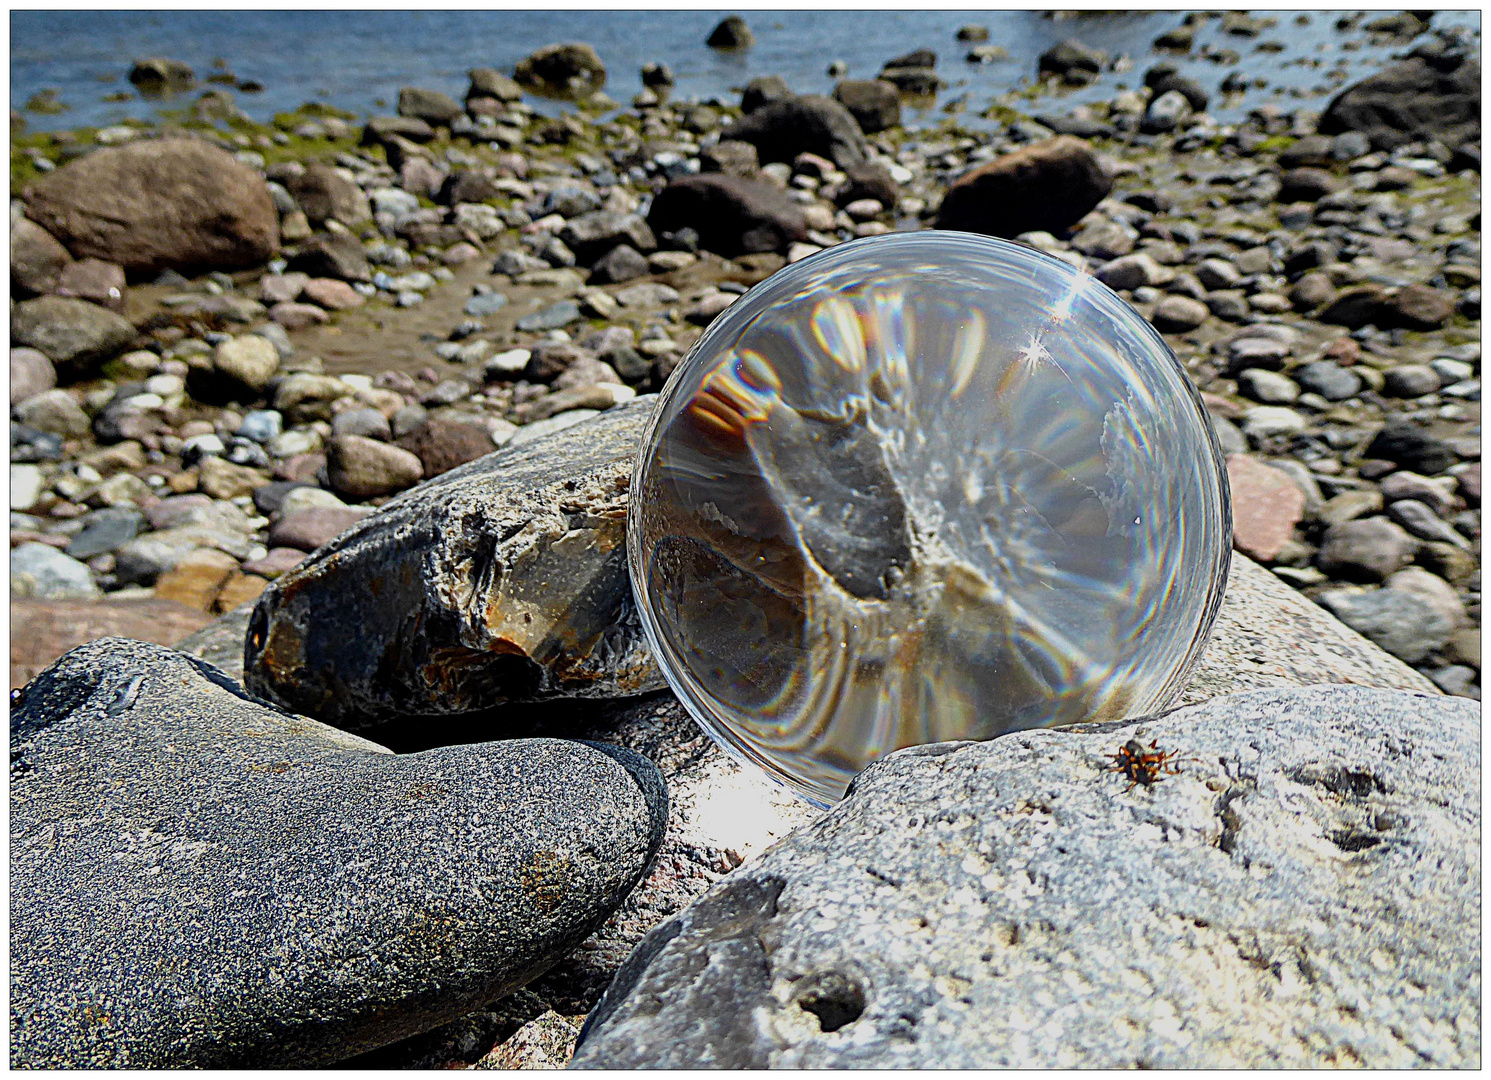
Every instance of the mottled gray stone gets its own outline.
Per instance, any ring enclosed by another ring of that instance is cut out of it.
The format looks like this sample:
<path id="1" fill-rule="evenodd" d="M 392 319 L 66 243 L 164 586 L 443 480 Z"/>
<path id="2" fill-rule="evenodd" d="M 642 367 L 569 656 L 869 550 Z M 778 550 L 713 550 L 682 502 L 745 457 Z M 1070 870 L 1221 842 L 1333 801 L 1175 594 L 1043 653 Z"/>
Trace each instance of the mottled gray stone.
<path id="1" fill-rule="evenodd" d="M 1417 663 L 1446 642 L 1459 624 L 1430 599 L 1411 589 L 1395 588 L 1374 589 L 1339 589 L 1326 591 L 1319 596 L 1320 603 L 1347 625 L 1383 649 L 1407 663 Z"/>
<path id="2" fill-rule="evenodd" d="M 877 762 L 858 778 L 845 802 L 738 872 L 647 937 L 629 959 L 585 1027 L 572 1066 L 584 1068 L 1042 1068 L 1480 1067 L 1479 723 L 1471 703 L 1346 685 L 1234 695 L 1153 719 L 910 749 Z M 1151 786 L 1131 786 L 1112 756 L 1131 738 L 1176 752 L 1172 769 Z"/>
<path id="3" fill-rule="evenodd" d="M 28 685 L 12 715 L 11 864 L 12 1065 L 39 1067 L 265 1067 L 326 1064 L 441 1024 L 532 979 L 600 923 L 644 874 L 661 838 L 667 795 L 654 766 L 625 749 L 546 739 L 448 747 L 404 756 L 249 698 L 212 667 L 157 646 L 111 637 L 75 649 Z"/>
<path id="4" fill-rule="evenodd" d="M 94 598 L 100 593 L 89 569 L 85 564 L 50 546 L 36 542 L 26 542 L 12 549 L 10 557 L 10 590 L 12 596 L 44 599 Z"/>
<path id="5" fill-rule="evenodd" d="M 261 598 L 249 635 L 246 669 L 249 688 L 287 707 L 343 726 L 363 727 L 401 716 L 448 716 L 477 712 L 507 702 L 563 697 L 618 697 L 658 688 L 663 682 L 648 653 L 626 576 L 624 542 L 626 499 L 636 446 L 655 399 L 647 396 L 547 438 L 496 452 L 427 481 L 388 503 L 272 584 Z"/>

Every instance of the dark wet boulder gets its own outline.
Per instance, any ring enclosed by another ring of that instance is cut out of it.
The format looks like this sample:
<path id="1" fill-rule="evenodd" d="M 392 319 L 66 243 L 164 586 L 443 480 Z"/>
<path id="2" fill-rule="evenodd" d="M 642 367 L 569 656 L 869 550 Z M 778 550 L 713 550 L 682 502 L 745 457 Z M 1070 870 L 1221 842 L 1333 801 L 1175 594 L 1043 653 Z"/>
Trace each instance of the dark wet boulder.
<path id="1" fill-rule="evenodd" d="M 13 700 L 11 723 L 10 864 L 11 1065 L 35 1068 L 265 1068 L 322 1066 L 438 1026 L 521 986 L 573 949 L 613 912 L 644 875 L 661 843 L 668 809 L 658 769 L 635 752 L 597 744 L 532 738 L 402 754 L 267 705 L 207 663 L 146 642 L 106 638 L 75 649 L 38 676 Z"/>
<path id="2" fill-rule="evenodd" d="M 763 181 L 714 173 L 679 177 L 655 197 L 647 221 L 656 234 L 670 234 L 689 227 L 697 233 L 699 246 L 726 257 L 761 252 L 783 252 L 792 241 L 806 239 L 807 226 L 802 207 L 781 190 Z"/>
<path id="3" fill-rule="evenodd" d="M 568 697 L 617 697 L 662 686 L 632 604 L 625 563 L 625 506 L 633 456 L 653 400 L 647 397 L 536 441 L 498 451 L 425 482 L 365 518 L 270 586 L 258 603 L 245 650 L 246 683 L 253 692 L 305 714 L 357 729 L 410 716 L 455 718 L 508 702 Z"/>
<path id="4" fill-rule="evenodd" d="M 1329 103 L 1318 124 L 1318 131 L 1328 136 L 1354 130 L 1368 134 L 1375 149 L 1388 150 L 1410 142 L 1435 139 L 1449 145 L 1480 141 L 1480 62 L 1462 53 L 1448 53 L 1432 59 L 1416 55 L 1376 73 L 1342 91 Z"/>
<path id="5" fill-rule="evenodd" d="M 792 97 L 792 92 L 783 78 L 777 75 L 757 76 L 748 82 L 743 92 L 740 106 L 743 113 L 752 113 L 764 105 Z"/>
<path id="6" fill-rule="evenodd" d="M 1073 136 L 1060 136 L 1021 148 L 965 173 L 954 182 L 944 197 L 937 217 L 937 227 L 1011 238 L 1025 232 L 1042 230 L 1056 233 L 1070 227 L 1093 209 L 1111 190 L 1112 182 L 1088 144 Z"/>
<path id="7" fill-rule="evenodd" d="M 1089 46 L 1075 39 L 1065 39 L 1042 53 L 1038 59 L 1038 74 L 1043 75 L 1052 75 L 1069 82 L 1091 82 L 1107 65 L 1109 56 L 1103 51 Z"/>
<path id="8" fill-rule="evenodd" d="M 195 73 L 189 65 L 182 61 L 160 57 L 153 57 L 135 60 L 128 77 L 130 82 L 146 94 L 156 94 L 173 93 L 191 89 L 196 83 Z"/>
<path id="9" fill-rule="evenodd" d="M 881 78 L 872 80 L 842 80 L 835 86 L 833 97 L 852 114 L 864 134 L 874 134 L 900 124 L 901 114 L 900 96 L 896 84 Z"/>
<path id="10" fill-rule="evenodd" d="M 553 93 L 560 93 L 578 96 L 595 92 L 605 84 L 606 68 L 593 47 L 583 43 L 566 43 L 543 47 L 519 62 L 515 68 L 513 78 L 520 85 Z"/>
<path id="11" fill-rule="evenodd" d="M 755 43 L 754 36 L 742 17 L 735 15 L 731 15 L 722 20 L 712 31 L 704 43 L 711 48 L 728 49 L 748 48 Z"/>
<path id="12" fill-rule="evenodd" d="M 755 144 L 762 163 L 793 162 L 800 153 L 809 152 L 831 160 L 840 168 L 865 159 L 867 147 L 863 133 L 852 113 L 839 102 L 821 95 L 803 95 L 771 101 L 750 112 L 729 129 L 731 139 Z"/>

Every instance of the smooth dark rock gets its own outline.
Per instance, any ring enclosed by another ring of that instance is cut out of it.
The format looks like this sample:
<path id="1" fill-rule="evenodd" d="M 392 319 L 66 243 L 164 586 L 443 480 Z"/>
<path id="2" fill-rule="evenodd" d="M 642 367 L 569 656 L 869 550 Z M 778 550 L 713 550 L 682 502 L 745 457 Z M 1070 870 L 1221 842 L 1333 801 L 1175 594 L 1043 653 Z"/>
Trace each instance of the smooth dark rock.
<path id="1" fill-rule="evenodd" d="M 765 105 L 792 97 L 792 92 L 780 75 L 757 76 L 748 82 L 743 92 L 740 107 L 743 113 L 750 114 Z"/>
<path id="2" fill-rule="evenodd" d="M 1074 136 L 1061 136 L 1022 148 L 961 175 L 945 194 L 937 219 L 937 228 L 977 232 L 1008 239 L 1029 231 L 1059 232 L 1076 223 L 1110 193 L 1112 182 L 1087 144 Z"/>
<path id="3" fill-rule="evenodd" d="M 785 251 L 790 242 L 806 239 L 807 227 L 801 206 L 780 190 L 765 182 L 718 174 L 702 174 L 677 178 L 655 197 L 647 221 L 656 233 L 672 233 L 687 227 L 697 230 L 699 246 L 727 257 L 756 252 Z"/>
<path id="4" fill-rule="evenodd" d="M 605 284 L 620 283 L 646 275 L 649 271 L 647 259 L 630 245 L 622 243 L 618 245 L 594 263 L 589 282 L 595 284 Z"/>
<path id="5" fill-rule="evenodd" d="M 730 139 L 748 142 L 756 146 L 761 162 L 793 162 L 800 153 L 809 152 L 831 160 L 840 168 L 864 160 L 868 151 L 864 135 L 852 113 L 840 102 L 821 95 L 805 95 L 788 97 L 766 102 L 743 117 L 729 129 Z"/>
<path id="6" fill-rule="evenodd" d="M 374 274 L 361 244 L 355 237 L 344 235 L 317 235 L 303 245 L 288 261 L 290 270 L 304 272 L 313 277 L 328 277 L 351 282 L 371 282 Z"/>
<path id="7" fill-rule="evenodd" d="M 1364 452 L 1365 457 L 1392 461 L 1417 473 L 1431 475 L 1441 472 L 1455 463 L 1458 457 L 1447 444 L 1411 421 L 1395 420 L 1387 423 L 1374 437 Z"/>
<path id="8" fill-rule="evenodd" d="M 569 219 L 559 234 L 559 239 L 572 251 L 579 262 L 588 266 L 623 242 L 643 253 L 656 250 L 657 242 L 650 224 L 637 214 L 605 210 L 595 210 Z"/>
<path id="9" fill-rule="evenodd" d="M 107 507 L 85 515 L 83 529 L 72 539 L 65 551 L 72 558 L 83 560 L 111 551 L 134 538 L 140 531 L 144 518 L 140 511 L 127 507 Z"/>
<path id="10" fill-rule="evenodd" d="M 1386 151 L 1410 142 L 1436 139 L 1450 146 L 1480 140 L 1480 62 L 1462 55 L 1431 62 L 1421 57 L 1412 57 L 1378 72 L 1342 91 L 1329 103 L 1318 124 L 1318 131 L 1326 136 L 1357 130 L 1369 135 L 1374 148 Z"/>
<path id="11" fill-rule="evenodd" d="M 625 508 L 633 456 L 654 399 L 642 398 L 542 439 L 502 450 L 452 470 L 393 500 L 270 586 L 259 602 L 245 655 L 248 687 L 297 711 L 356 728 L 410 716 L 453 717 L 510 702 L 565 697 L 618 697 L 658 688 L 663 682 L 650 657 L 632 602 L 625 563 Z"/>
<path id="12" fill-rule="evenodd" d="M 581 1034 L 572 1068 L 1053 1068 L 1324 1067 L 1347 1060 L 1370 1067 L 1478 1067 L 1480 1057 L 1479 720 L 1472 703 L 1349 685 L 1241 693 L 1154 718 L 902 750 L 869 767 L 837 808 L 730 875 L 684 912 L 652 931 L 623 966 Z M 1175 755 L 1147 786 L 1117 772 L 1115 755 L 1130 739 Z"/>
<path id="13" fill-rule="evenodd" d="M 1089 79 L 1101 71 L 1108 61 L 1107 54 L 1075 39 L 1067 39 L 1055 45 L 1039 56 L 1037 71 L 1041 74 L 1053 74 L 1069 80 L 1077 78 Z"/>
<path id="14" fill-rule="evenodd" d="M 866 135 L 877 133 L 898 125 L 901 117 L 900 95 L 895 84 L 880 78 L 872 80 L 842 80 L 834 87 L 833 98 L 847 108 Z"/>
<path id="15" fill-rule="evenodd" d="M 10 238 L 11 270 L 11 287 L 14 294 L 23 297 L 49 293 L 55 289 L 60 275 L 72 261 L 67 249 L 46 230 L 23 216 L 12 225 Z"/>
<path id="16" fill-rule="evenodd" d="M 606 79 L 606 69 L 593 47 L 582 43 L 568 43 L 543 47 L 517 63 L 513 77 L 516 82 L 524 86 L 580 96 L 601 89 Z"/>
<path id="17" fill-rule="evenodd" d="M 417 118 L 433 126 L 448 125 L 464 113 L 463 108 L 449 96 L 441 92 L 422 88 L 406 87 L 399 91 L 397 110 L 400 116 Z"/>
<path id="18" fill-rule="evenodd" d="M 754 36 L 742 17 L 731 15 L 720 22 L 712 31 L 704 43 L 711 48 L 729 49 L 746 48 L 754 44 Z"/>
<path id="19" fill-rule="evenodd" d="M 12 1064 L 32 1067 L 255 1068 L 325 1065 L 448 1021 L 525 983 L 571 949 L 608 916 L 642 877 L 663 836 L 667 794 L 654 765 L 616 747 L 541 739 L 449 747 L 404 756 L 253 700 L 212 666 L 157 646 L 111 637 L 76 649 L 27 686 L 11 717 L 11 882 Z"/>

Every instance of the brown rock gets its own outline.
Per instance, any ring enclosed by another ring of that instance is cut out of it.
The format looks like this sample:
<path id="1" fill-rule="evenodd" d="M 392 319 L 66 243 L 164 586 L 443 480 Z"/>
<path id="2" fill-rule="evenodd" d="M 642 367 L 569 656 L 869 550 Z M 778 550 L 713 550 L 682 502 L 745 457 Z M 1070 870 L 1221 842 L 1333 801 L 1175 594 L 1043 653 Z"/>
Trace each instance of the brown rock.
<path id="1" fill-rule="evenodd" d="M 303 289 L 304 298 L 321 306 L 333 310 L 344 310 L 361 306 L 367 299 L 345 282 L 329 278 L 314 278 L 307 281 Z"/>
<path id="2" fill-rule="evenodd" d="M 45 229 L 28 219 L 22 218 L 11 227 L 11 281 L 13 294 L 23 297 L 51 293 L 55 288 L 60 274 L 73 261 L 64 246 Z"/>
<path id="3" fill-rule="evenodd" d="M 1281 187 L 1275 198 L 1280 202 L 1314 202 L 1341 189 L 1344 185 L 1343 181 L 1324 169 L 1305 166 L 1288 170 L 1280 177 Z"/>
<path id="4" fill-rule="evenodd" d="M 268 580 L 272 580 L 295 568 L 305 557 L 305 552 L 292 547 L 272 547 L 263 558 L 252 560 L 243 564 L 242 569 L 245 573 L 253 574 Z"/>
<path id="5" fill-rule="evenodd" d="M 260 281 L 261 299 L 267 306 L 295 301 L 310 279 L 307 274 L 296 272 L 265 275 Z"/>
<path id="6" fill-rule="evenodd" d="M 424 476 L 424 467 L 419 458 L 407 450 L 358 435 L 340 435 L 331 439 L 327 452 L 327 472 L 330 486 L 339 493 L 357 500 L 394 494 L 418 483 Z"/>
<path id="7" fill-rule="evenodd" d="M 281 302 L 273 306 L 269 312 L 269 318 L 289 330 L 295 330 L 328 322 L 330 317 L 324 309 L 313 304 L 293 302 Z"/>
<path id="8" fill-rule="evenodd" d="M 256 600 L 269 585 L 269 579 L 250 573 L 235 573 L 224 582 L 214 602 L 214 610 L 219 613 L 225 613 L 243 604 Z"/>
<path id="9" fill-rule="evenodd" d="M 212 622 L 205 612 L 160 597 L 140 600 L 44 600 L 12 599 L 10 607 L 11 688 L 22 686 L 58 657 L 78 646 L 102 637 L 119 636 L 170 646 Z"/>
<path id="10" fill-rule="evenodd" d="M 1227 469 L 1233 508 L 1233 538 L 1236 549 L 1261 562 L 1271 562 L 1292 538 L 1295 525 L 1302 519 L 1306 501 L 1304 493 L 1288 474 L 1245 454 L 1232 454 L 1227 459 Z"/>
<path id="11" fill-rule="evenodd" d="M 646 222 L 655 233 L 675 232 L 688 226 L 698 232 L 700 247 L 727 257 L 748 253 L 785 251 L 792 242 L 806 239 L 808 229 L 801 206 L 782 191 L 764 182 L 720 174 L 700 174 L 674 179 L 654 200 Z"/>
<path id="12" fill-rule="evenodd" d="M 21 347 L 10 349 L 10 402 L 14 406 L 55 387 L 57 380 L 55 367 L 45 354 L 33 348 Z"/>
<path id="13" fill-rule="evenodd" d="M 171 569 L 161 574 L 155 585 L 155 597 L 170 600 L 204 612 L 214 611 L 214 603 L 224 583 L 238 570 L 239 564 L 231 555 L 209 548 L 198 548 L 185 556 Z"/>
<path id="14" fill-rule="evenodd" d="M 269 531 L 268 541 L 272 548 L 294 548 L 304 552 L 311 552 L 329 542 L 367 516 L 372 511 L 355 507 L 336 508 L 330 507 L 319 507 L 288 514 L 275 523 Z"/>
<path id="15" fill-rule="evenodd" d="M 371 209 L 367 197 L 355 183 L 345 177 L 334 167 L 321 163 L 309 164 L 299 175 L 288 180 L 285 186 L 312 225 L 320 226 L 332 218 L 350 227 L 358 225 L 371 219 Z"/>
<path id="16" fill-rule="evenodd" d="M 396 445 L 416 455 L 423 464 L 423 477 L 428 479 L 446 472 L 460 465 L 493 452 L 495 448 L 487 432 L 473 424 L 463 423 L 440 416 L 433 416 L 425 423 L 397 440 Z"/>
<path id="17" fill-rule="evenodd" d="M 1455 304 L 1452 294 L 1421 284 L 1404 286 L 1383 300 L 1379 326 L 1383 328 L 1393 328 L 1400 327 L 1415 330 L 1433 330 L 1443 325 L 1454 314 Z"/>
<path id="18" fill-rule="evenodd" d="M 1028 231 L 1060 232 L 1076 223 L 1109 194 L 1113 183 L 1086 142 L 1073 136 L 1059 136 L 1012 152 L 964 174 L 948 189 L 939 211 L 936 227 L 982 233 L 1008 239 Z"/>
<path id="19" fill-rule="evenodd" d="M 313 277 L 331 277 L 347 281 L 372 282 L 372 271 L 361 243 L 354 237 L 347 235 L 319 235 L 306 242 L 289 261 L 289 269 L 304 272 Z"/>
<path id="20" fill-rule="evenodd" d="M 198 464 L 198 487 L 200 491 L 215 499 L 225 500 L 251 494 L 257 488 L 268 482 L 268 476 L 261 470 L 233 463 L 217 456 L 206 456 Z"/>
<path id="21" fill-rule="evenodd" d="M 1171 295 L 1165 297 L 1158 303 L 1151 316 L 1151 323 L 1163 333 L 1181 333 L 1194 329 L 1204 323 L 1210 312 L 1205 304 L 1193 298 L 1179 295 Z"/>
<path id="22" fill-rule="evenodd" d="M 66 266 L 59 276 L 55 292 L 60 296 L 80 298 L 121 313 L 124 308 L 125 273 L 122 267 L 114 263 L 91 258 L 86 258 Z"/>
<path id="23" fill-rule="evenodd" d="M 11 314 L 11 344 L 29 346 L 39 350 L 55 363 L 61 373 L 77 378 L 91 373 L 91 369 L 129 346 L 136 337 L 135 326 L 119 315 L 77 298 L 43 296 L 14 305 Z"/>
<path id="24" fill-rule="evenodd" d="M 132 273 L 149 274 L 168 268 L 233 269 L 259 265 L 277 252 L 279 243 L 278 216 L 264 179 L 224 151 L 200 139 L 153 140 L 101 149 L 77 159 L 36 182 L 25 193 L 29 216 L 49 230 L 77 257 L 92 257 L 116 262 Z"/>
<path id="25" fill-rule="evenodd" d="M 725 139 L 714 146 L 701 150 L 699 156 L 701 173 L 719 173 L 747 178 L 755 177 L 759 171 L 759 162 L 755 145 L 738 140 Z"/>

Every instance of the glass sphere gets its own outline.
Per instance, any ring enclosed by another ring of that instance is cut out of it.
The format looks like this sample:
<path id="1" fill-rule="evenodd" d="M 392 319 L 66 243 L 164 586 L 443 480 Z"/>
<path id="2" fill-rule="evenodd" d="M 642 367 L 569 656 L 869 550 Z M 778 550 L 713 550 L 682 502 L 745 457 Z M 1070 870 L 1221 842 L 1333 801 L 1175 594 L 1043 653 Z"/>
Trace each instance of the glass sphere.
<path id="1" fill-rule="evenodd" d="M 667 383 L 644 436 L 631 491 L 627 540 L 632 582 L 645 628 L 665 677 L 699 723 L 724 748 L 820 806 L 839 800 L 857 771 L 891 750 L 921 743 L 984 739 L 1035 727 L 1139 717 L 1165 707 L 1198 657 L 1220 605 L 1230 558 L 1231 513 L 1222 455 L 1198 394 L 1165 342 L 1133 308 L 1091 276 L 1034 249 L 966 232 L 926 231 L 863 239 L 818 253 L 771 276 L 717 317 Z"/>

